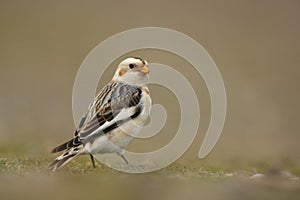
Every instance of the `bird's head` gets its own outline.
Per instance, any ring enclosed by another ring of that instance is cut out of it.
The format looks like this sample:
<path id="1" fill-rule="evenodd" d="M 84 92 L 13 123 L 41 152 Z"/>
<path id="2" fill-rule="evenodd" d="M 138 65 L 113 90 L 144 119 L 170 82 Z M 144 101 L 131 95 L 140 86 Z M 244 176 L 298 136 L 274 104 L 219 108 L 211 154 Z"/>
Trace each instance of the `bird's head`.
<path id="1" fill-rule="evenodd" d="M 124 83 L 133 85 L 142 86 L 148 83 L 148 75 L 149 71 L 148 66 L 148 62 L 140 58 L 134 57 L 130 57 L 132 58 L 127 58 L 120 63 L 116 71 L 112 80 L 113 81 L 123 82 Z"/>

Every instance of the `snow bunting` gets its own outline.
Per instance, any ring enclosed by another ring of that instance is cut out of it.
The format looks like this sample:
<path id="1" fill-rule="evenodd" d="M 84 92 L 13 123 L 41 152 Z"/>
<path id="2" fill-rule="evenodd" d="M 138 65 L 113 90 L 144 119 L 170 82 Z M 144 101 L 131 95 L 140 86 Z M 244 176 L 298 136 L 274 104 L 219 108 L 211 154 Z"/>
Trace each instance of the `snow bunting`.
<path id="1" fill-rule="evenodd" d="M 75 132 L 75 136 L 70 140 L 65 143 L 58 146 L 51 151 L 51 154 L 65 150 L 63 154 L 58 157 L 49 165 L 49 169 L 54 171 L 63 166 L 72 159 L 79 155 L 85 154 L 89 154 L 92 160 L 93 166 L 95 166 L 94 161 L 93 154 L 116 153 L 128 164 L 128 162 L 123 154 L 124 150 L 132 140 L 139 132 L 149 115 L 151 107 L 151 100 L 147 86 L 148 80 L 148 75 L 149 71 L 147 62 L 140 58 L 134 57 L 123 60 L 119 65 L 113 77 L 112 81 L 105 86 L 94 99 L 90 105 L 86 114 L 82 119 L 77 130 Z"/>

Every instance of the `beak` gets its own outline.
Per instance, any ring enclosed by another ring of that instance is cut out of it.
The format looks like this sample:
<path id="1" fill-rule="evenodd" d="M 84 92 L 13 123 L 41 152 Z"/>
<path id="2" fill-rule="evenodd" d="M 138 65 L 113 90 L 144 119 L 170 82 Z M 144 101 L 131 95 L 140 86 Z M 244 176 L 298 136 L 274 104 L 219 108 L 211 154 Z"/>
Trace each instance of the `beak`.
<path id="1" fill-rule="evenodd" d="M 145 65 L 139 70 L 144 74 L 148 74 L 149 73 L 149 69 L 148 69 L 147 65 Z"/>

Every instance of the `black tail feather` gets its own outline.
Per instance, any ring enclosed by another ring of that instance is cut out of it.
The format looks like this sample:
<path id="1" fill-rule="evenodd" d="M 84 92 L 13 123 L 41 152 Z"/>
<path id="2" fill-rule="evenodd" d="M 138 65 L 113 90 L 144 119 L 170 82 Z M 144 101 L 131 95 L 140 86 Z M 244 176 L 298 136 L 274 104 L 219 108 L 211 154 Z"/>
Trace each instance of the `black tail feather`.
<path id="1" fill-rule="evenodd" d="M 80 140 L 79 136 L 76 136 L 76 137 L 58 146 L 51 150 L 51 153 L 54 153 L 59 152 L 65 150 L 67 150 L 73 147 L 76 147 L 82 144 L 82 142 Z"/>
<path id="2" fill-rule="evenodd" d="M 48 167 L 50 169 L 54 171 L 59 168 L 66 164 L 68 162 L 73 158 L 80 154 L 81 152 L 82 151 L 78 148 L 71 148 L 71 149 L 67 151 L 63 154 L 55 159 Z"/>

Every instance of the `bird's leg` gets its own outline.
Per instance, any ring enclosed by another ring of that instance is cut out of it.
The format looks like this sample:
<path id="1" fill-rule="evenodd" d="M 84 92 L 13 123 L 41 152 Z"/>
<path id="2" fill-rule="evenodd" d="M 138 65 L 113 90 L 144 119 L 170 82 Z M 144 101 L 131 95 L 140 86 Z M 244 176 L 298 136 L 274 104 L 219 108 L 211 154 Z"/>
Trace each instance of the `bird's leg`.
<path id="1" fill-rule="evenodd" d="M 127 165 L 129 164 L 129 163 L 125 157 L 123 156 L 125 155 L 120 155 L 123 160 L 124 160 Z"/>
<path id="2" fill-rule="evenodd" d="M 92 162 L 93 168 L 97 168 L 96 167 L 93 155 L 91 153 L 90 156 Z"/>
<path id="3" fill-rule="evenodd" d="M 123 151 L 121 152 L 116 153 L 124 160 L 127 165 L 129 164 L 129 163 L 123 154 L 125 153 Z"/>

